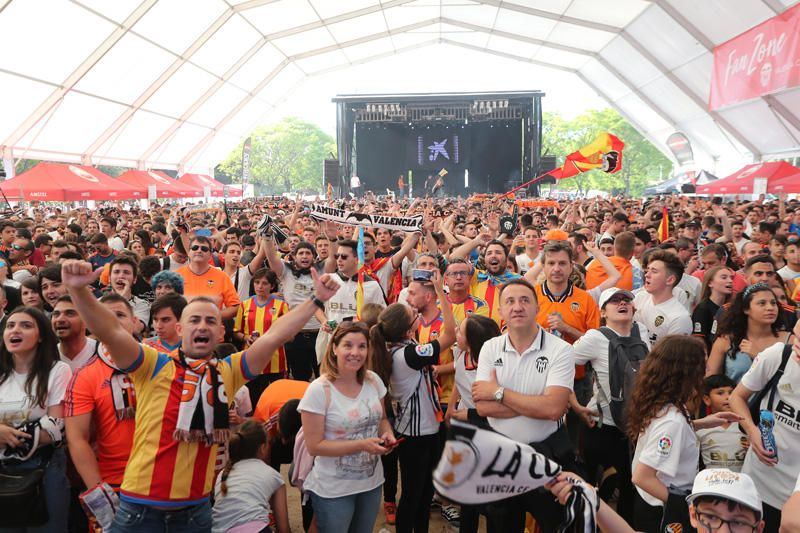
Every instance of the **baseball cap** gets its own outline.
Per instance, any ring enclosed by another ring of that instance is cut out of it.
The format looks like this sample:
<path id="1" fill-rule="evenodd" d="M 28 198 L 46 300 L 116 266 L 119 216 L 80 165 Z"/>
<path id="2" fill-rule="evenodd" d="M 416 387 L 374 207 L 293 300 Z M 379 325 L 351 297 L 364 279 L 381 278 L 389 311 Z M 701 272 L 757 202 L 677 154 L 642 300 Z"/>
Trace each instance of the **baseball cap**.
<path id="1" fill-rule="evenodd" d="M 697 497 L 708 496 L 715 497 L 736 502 L 755 511 L 760 518 L 763 514 L 761 499 L 751 477 L 747 474 L 734 472 L 727 469 L 707 469 L 700 472 L 696 475 L 691 493 L 686 499 L 688 503 L 692 503 Z"/>
<path id="2" fill-rule="evenodd" d="M 603 308 L 610 298 L 618 294 L 622 294 L 628 297 L 632 300 L 634 299 L 633 293 L 627 290 L 620 288 L 616 287 L 612 287 L 603 291 L 600 296 L 599 301 L 599 308 Z"/>
<path id="3" fill-rule="evenodd" d="M 702 226 L 701 225 L 698 221 L 694 220 L 690 220 L 685 223 L 685 227 L 694 227 L 699 228 Z"/>
<path id="4" fill-rule="evenodd" d="M 565 231 L 557 229 L 552 229 L 545 233 L 544 238 L 545 240 L 566 241 L 568 240 L 569 236 Z"/>

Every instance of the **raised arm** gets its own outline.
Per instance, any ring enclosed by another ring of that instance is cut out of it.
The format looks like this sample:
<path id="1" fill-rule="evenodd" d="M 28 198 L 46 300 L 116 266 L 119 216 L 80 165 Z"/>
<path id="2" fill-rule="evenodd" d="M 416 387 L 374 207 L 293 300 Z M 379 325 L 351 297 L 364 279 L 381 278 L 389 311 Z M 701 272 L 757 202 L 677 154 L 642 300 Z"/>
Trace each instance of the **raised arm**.
<path id="1" fill-rule="evenodd" d="M 247 349 L 247 365 L 254 372 L 259 374 L 269 361 L 276 350 L 295 336 L 316 312 L 320 309 L 311 299 L 294 308 L 288 313 L 273 323 L 267 332 L 256 340 L 254 344 Z M 315 297 L 324 302 L 331 298 L 337 292 L 339 285 L 328 275 L 318 276 L 316 270 L 312 268 L 311 272 L 315 288 Z"/>
<path id="2" fill-rule="evenodd" d="M 450 259 L 466 259 L 473 250 L 481 244 L 485 244 L 492 240 L 492 236 L 488 233 L 480 233 L 479 235 L 463 244 L 450 252 Z"/>
<path id="3" fill-rule="evenodd" d="M 93 271 L 92 266 L 89 262 L 76 260 L 67 260 L 62 265 L 62 282 L 65 286 L 86 326 L 99 341 L 104 345 L 115 364 L 122 369 L 127 369 L 134 363 L 140 352 L 140 346 L 129 332 L 121 326 L 113 312 L 99 302 L 88 287 L 99 278 L 101 270 Z"/>
<path id="4" fill-rule="evenodd" d="M 454 315 L 443 290 L 443 280 L 441 275 L 438 270 L 434 270 L 432 281 L 434 286 L 438 300 L 441 304 L 442 313 L 444 322 L 443 325 L 443 331 L 438 338 L 440 346 L 440 351 L 444 351 L 454 344 L 456 337 L 455 331 L 457 326 L 455 320 Z"/>
<path id="5" fill-rule="evenodd" d="M 616 286 L 618 281 L 621 279 L 621 274 L 615 267 L 608 257 L 600 252 L 595 242 L 587 240 L 584 244 L 586 249 L 593 258 L 599 262 L 604 269 L 607 275 L 607 279 L 602 282 L 599 286 L 601 292 L 606 289 Z"/>
<path id="6" fill-rule="evenodd" d="M 400 268 L 404 258 L 411 253 L 418 242 L 421 234 L 417 231 L 412 233 L 407 233 L 400 250 L 393 255 L 391 260 L 392 266 L 395 270 Z M 409 259 L 413 261 L 413 257 Z"/>
<path id="7" fill-rule="evenodd" d="M 264 240 L 262 248 L 265 250 L 266 257 L 269 267 L 277 276 L 280 279 L 283 273 L 285 266 L 278 253 L 274 240 L 271 236 Z"/>
<path id="8" fill-rule="evenodd" d="M 251 274 L 253 274 L 260 268 L 264 261 L 267 254 L 267 243 L 272 241 L 272 237 L 262 237 L 257 244 L 257 250 L 253 260 L 249 262 L 247 266 Z M 282 268 L 280 272 L 279 272 L 272 268 L 270 263 L 270 268 L 274 271 L 279 278 L 282 273 Z"/>

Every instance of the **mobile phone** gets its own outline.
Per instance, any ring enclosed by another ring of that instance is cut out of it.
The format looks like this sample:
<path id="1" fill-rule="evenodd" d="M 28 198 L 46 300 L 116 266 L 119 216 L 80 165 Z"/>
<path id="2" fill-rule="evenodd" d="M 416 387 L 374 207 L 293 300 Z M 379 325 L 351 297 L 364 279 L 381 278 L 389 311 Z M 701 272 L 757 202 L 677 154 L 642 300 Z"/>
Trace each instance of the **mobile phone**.
<path id="1" fill-rule="evenodd" d="M 433 277 L 433 271 L 417 269 L 412 269 L 412 280 L 420 282 L 430 282 Z"/>
<path id="2" fill-rule="evenodd" d="M 198 236 L 210 237 L 212 234 L 211 230 L 206 228 L 201 228 L 194 233 Z"/>

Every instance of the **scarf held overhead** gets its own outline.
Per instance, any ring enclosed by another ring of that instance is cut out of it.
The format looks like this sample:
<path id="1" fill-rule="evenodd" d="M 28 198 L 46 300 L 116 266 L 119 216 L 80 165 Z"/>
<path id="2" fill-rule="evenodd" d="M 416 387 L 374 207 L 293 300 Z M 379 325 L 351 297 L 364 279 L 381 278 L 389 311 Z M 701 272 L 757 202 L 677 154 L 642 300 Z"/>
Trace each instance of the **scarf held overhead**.
<path id="1" fill-rule="evenodd" d="M 176 441 L 195 442 L 204 441 L 209 444 L 227 442 L 229 435 L 228 401 L 222 377 L 216 367 L 216 360 L 196 359 L 187 358 L 181 349 L 173 355 L 176 364 L 184 368 L 184 378 L 176 426 L 173 437 Z"/>
<path id="2" fill-rule="evenodd" d="M 410 217 L 403 217 L 375 214 L 361 213 L 327 206 L 318 204 L 311 204 L 310 209 L 311 209 L 310 216 L 314 219 L 342 224 L 372 228 L 382 228 L 397 231 L 404 231 L 408 232 L 421 231 L 423 219 L 423 215 L 417 215 Z"/>

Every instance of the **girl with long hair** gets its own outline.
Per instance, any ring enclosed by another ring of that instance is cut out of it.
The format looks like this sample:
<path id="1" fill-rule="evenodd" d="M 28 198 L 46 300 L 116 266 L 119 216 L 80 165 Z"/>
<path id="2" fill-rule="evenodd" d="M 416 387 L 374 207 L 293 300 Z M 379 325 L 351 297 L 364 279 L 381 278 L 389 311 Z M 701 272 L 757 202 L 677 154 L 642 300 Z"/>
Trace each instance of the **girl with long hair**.
<path id="1" fill-rule="evenodd" d="M 39 281 L 38 277 L 28 277 L 21 284 L 20 293 L 21 305 L 28 307 L 34 307 L 41 310 L 44 310 L 44 302 L 39 291 Z"/>
<path id="2" fill-rule="evenodd" d="M 632 466 L 632 480 L 637 492 L 634 508 L 634 526 L 637 531 L 654 532 L 663 530 L 660 525 L 665 506 L 670 496 L 669 487 L 679 490 L 690 489 L 698 469 L 699 447 L 695 430 L 714 427 L 741 420 L 737 415 L 727 412 L 719 412 L 698 420 L 692 420 L 691 415 L 699 405 L 703 391 L 705 352 L 704 343 L 697 338 L 679 335 L 670 335 L 658 340 L 641 366 L 628 408 L 626 432 L 631 441 L 636 443 Z"/>
<path id="3" fill-rule="evenodd" d="M 727 266 L 721 265 L 712 268 L 704 272 L 700 301 L 692 313 L 693 329 L 693 334 L 704 339 L 709 352 L 712 347 L 712 330 L 715 317 L 720 308 L 731 300 L 733 292 L 733 273 Z"/>
<path id="4" fill-rule="evenodd" d="M 268 527 L 270 511 L 273 513 L 277 533 L 290 533 L 285 484 L 281 474 L 266 464 L 268 456 L 268 444 L 266 428 L 259 422 L 251 419 L 245 421 L 232 435 L 228 443 L 228 461 L 217 479 L 215 487 L 215 500 L 212 517 L 214 533 L 223 533 L 234 529 L 238 533 L 271 533 L 272 529 Z"/>
<path id="5" fill-rule="evenodd" d="M 155 251 L 155 247 L 153 245 L 151 235 L 147 230 L 137 230 L 134 234 L 133 241 L 137 241 L 141 243 L 143 249 L 143 253 L 141 257 L 152 255 L 154 255 Z"/>
<path id="6" fill-rule="evenodd" d="M 751 366 L 753 358 L 762 351 L 778 342 L 790 342 L 791 332 L 784 332 L 780 315 L 781 309 L 770 287 L 765 283 L 758 283 L 748 287 L 734 298 L 733 302 L 720 321 L 717 336 L 708 359 L 706 375 L 725 374 L 737 383 Z"/>
<path id="7" fill-rule="evenodd" d="M 313 467 L 303 483 L 303 490 L 310 494 L 319 533 L 371 533 L 379 510 L 383 472 L 379 457 L 392 449 L 396 444 L 394 434 L 386 416 L 382 400 L 386 394 L 386 388 L 376 374 L 369 370 L 369 333 L 363 323 L 344 323 L 335 329 L 322 361 L 320 377 L 310 384 L 299 405 L 305 442 L 309 453 L 315 458 Z"/>
<path id="8" fill-rule="evenodd" d="M 71 374 L 69 366 L 58 359 L 57 340 L 48 320 L 41 310 L 31 307 L 18 307 L 9 314 L 3 334 L 3 343 L 0 347 L 0 464 L 3 470 L 12 473 L 19 473 L 37 468 L 44 468 L 43 486 L 47 512 L 47 521 L 36 523 L 36 517 L 27 517 L 26 524 L 14 531 L 24 531 L 35 525 L 43 528 L 36 531 L 66 531 L 69 490 L 66 475 L 66 459 L 64 451 L 60 446 L 63 442 L 63 399 Z M 0 526 L 9 525 L 8 517 L 0 517 Z"/>
<path id="9" fill-rule="evenodd" d="M 390 376 L 390 390 L 396 418 L 395 430 L 402 441 L 398 448 L 400 467 L 402 492 L 397 511 L 396 529 L 398 533 L 416 532 L 420 533 L 428 531 L 430 504 L 433 494 L 432 473 L 439 456 L 439 430 L 443 417 L 432 367 L 439 364 L 439 354 L 451 346 L 455 339 L 455 320 L 450 305 L 442 305 L 443 326 L 436 340 L 418 345 L 415 340 L 420 316 L 406 304 L 391 304 L 381 313 L 378 323 L 370 329 L 372 358 L 380 365 L 386 365 Z M 442 278 L 438 271 L 434 271 L 432 284 L 439 302 L 447 302 L 443 289 Z"/>

